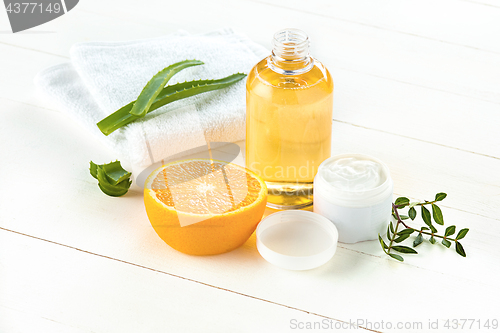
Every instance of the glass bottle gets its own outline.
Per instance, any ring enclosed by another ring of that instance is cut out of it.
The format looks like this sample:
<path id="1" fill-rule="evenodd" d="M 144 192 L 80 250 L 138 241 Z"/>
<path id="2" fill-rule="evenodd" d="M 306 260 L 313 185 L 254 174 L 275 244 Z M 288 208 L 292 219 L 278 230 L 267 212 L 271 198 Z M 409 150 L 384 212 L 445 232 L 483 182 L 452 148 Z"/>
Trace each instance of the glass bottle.
<path id="1" fill-rule="evenodd" d="M 285 29 L 274 34 L 272 54 L 261 61 L 251 70 L 247 78 L 246 159 L 246 166 L 264 179 L 268 187 L 268 207 L 279 209 L 300 209 L 312 205 L 314 177 L 320 164 L 331 155 L 331 143 L 333 92 L 333 82 L 329 72 L 324 65 L 309 55 L 309 38 L 304 32 L 296 29 Z"/>

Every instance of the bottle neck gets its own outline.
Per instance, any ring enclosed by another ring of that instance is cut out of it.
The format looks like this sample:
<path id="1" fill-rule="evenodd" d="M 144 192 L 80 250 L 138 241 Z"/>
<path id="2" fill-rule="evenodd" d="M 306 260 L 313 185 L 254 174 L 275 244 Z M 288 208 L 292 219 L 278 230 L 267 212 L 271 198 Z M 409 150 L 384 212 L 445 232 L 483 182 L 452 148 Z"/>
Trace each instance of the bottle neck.
<path id="1" fill-rule="evenodd" d="M 268 61 L 269 67 L 274 71 L 281 74 L 290 75 L 296 75 L 305 73 L 312 69 L 314 65 L 314 61 L 309 54 L 309 40 L 307 35 L 303 31 L 296 29 L 285 29 L 278 32 L 274 35 L 272 55 L 270 57 Z"/>

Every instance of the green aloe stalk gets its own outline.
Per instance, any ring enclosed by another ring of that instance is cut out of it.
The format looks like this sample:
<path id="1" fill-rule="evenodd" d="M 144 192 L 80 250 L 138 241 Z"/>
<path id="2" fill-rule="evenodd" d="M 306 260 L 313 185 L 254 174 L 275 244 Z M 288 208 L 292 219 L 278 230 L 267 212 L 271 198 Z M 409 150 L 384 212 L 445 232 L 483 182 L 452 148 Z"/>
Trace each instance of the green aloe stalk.
<path id="1" fill-rule="evenodd" d="M 130 179 L 131 173 L 123 169 L 121 165 L 120 161 L 117 161 L 106 164 L 100 165 L 95 164 L 91 160 L 90 165 L 90 173 L 94 178 L 98 179 L 98 169 L 101 168 L 103 169 L 107 177 L 107 181 L 112 185 L 116 185 L 126 179 Z"/>
<path id="2" fill-rule="evenodd" d="M 432 245 L 436 243 L 436 238 L 442 239 L 442 245 L 448 248 L 455 242 L 455 250 L 461 256 L 466 257 L 465 251 L 462 245 L 459 241 L 465 237 L 470 229 L 467 228 L 461 229 L 458 233 L 456 237 L 452 237 L 456 230 L 454 225 L 447 227 L 443 235 L 439 235 L 438 231 L 432 222 L 430 211 L 424 205 L 431 205 L 435 224 L 444 225 L 444 221 L 441 209 L 436 205 L 447 197 L 447 193 L 441 192 L 436 194 L 434 201 L 412 202 L 406 197 L 398 197 L 392 206 L 392 215 L 396 221 L 395 227 L 391 220 L 388 226 L 386 234 L 389 244 L 387 245 L 379 233 L 379 241 L 384 252 L 391 257 L 399 261 L 404 261 L 403 257 L 397 254 L 389 252 L 392 250 L 406 254 L 418 254 L 417 251 L 407 246 L 395 245 L 395 243 L 399 243 L 409 238 L 412 233 L 418 233 L 413 242 L 413 248 L 419 246 L 424 240 L 424 235 L 430 236 L 429 241 Z M 428 226 L 419 229 L 411 227 L 404 222 L 404 220 L 415 220 L 417 215 L 416 206 L 421 206 L 422 221 Z M 404 215 L 400 214 L 399 210 L 408 207 L 408 215 Z M 404 229 L 398 230 L 399 226 L 404 226 Z"/>
<path id="3" fill-rule="evenodd" d="M 98 185 L 101 190 L 107 195 L 116 197 L 121 196 L 127 193 L 132 183 L 130 179 L 131 173 L 122 168 L 121 163 L 117 161 L 106 164 L 99 165 L 94 163 L 95 162 L 90 161 L 90 166 L 89 170 L 91 175 L 98 180 Z"/>
<path id="4" fill-rule="evenodd" d="M 109 179 L 105 172 L 103 168 L 98 168 L 97 173 L 98 185 L 102 192 L 110 196 L 118 197 L 123 195 L 127 193 L 130 187 L 132 182 L 128 178 L 122 181 L 115 185 L 109 183 L 108 179 Z"/>
<path id="5" fill-rule="evenodd" d="M 177 73 L 183 69 L 193 66 L 202 65 L 203 62 L 196 60 L 185 60 L 169 66 L 157 73 L 144 87 L 130 111 L 131 114 L 138 117 L 144 117 L 147 113 L 152 104 L 170 79 Z"/>
<path id="6" fill-rule="evenodd" d="M 247 74 L 237 73 L 218 80 L 199 80 L 180 83 L 163 88 L 152 103 L 147 112 L 153 111 L 169 103 L 185 98 L 206 92 L 221 89 L 229 86 L 243 79 Z M 136 101 L 133 101 L 97 123 L 97 125 L 103 134 L 108 135 L 120 128 L 140 118 L 130 113 Z"/>

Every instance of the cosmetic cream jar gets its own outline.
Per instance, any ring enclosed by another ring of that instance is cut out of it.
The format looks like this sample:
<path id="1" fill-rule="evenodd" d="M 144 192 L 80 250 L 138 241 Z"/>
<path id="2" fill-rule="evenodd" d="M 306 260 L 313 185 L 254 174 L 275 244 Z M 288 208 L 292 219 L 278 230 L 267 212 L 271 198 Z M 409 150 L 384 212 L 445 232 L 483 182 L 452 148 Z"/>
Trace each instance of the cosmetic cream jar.
<path id="1" fill-rule="evenodd" d="M 379 233 L 383 233 L 390 219 L 392 209 L 393 183 L 387 166 L 379 160 L 370 156 L 361 154 L 342 154 L 330 158 L 324 161 L 320 166 L 314 180 L 314 212 L 319 213 L 334 223 L 338 230 L 339 235 L 338 242 L 351 243 L 377 239 Z"/>

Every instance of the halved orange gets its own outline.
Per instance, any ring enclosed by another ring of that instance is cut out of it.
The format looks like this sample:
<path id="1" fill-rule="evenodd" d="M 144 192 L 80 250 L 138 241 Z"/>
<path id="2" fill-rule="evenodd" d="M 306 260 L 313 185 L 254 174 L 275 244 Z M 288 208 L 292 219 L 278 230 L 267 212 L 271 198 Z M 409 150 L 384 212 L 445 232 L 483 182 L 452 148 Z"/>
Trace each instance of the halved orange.
<path id="1" fill-rule="evenodd" d="M 251 236 L 262 217 L 265 209 L 267 198 L 267 189 L 263 180 L 252 172 L 238 165 L 221 161 L 205 159 L 191 159 L 166 164 L 151 173 L 146 182 L 144 193 L 144 201 L 148 217 L 156 233 L 171 247 L 181 252 L 196 255 L 208 255 L 228 252 L 242 245 Z"/>

